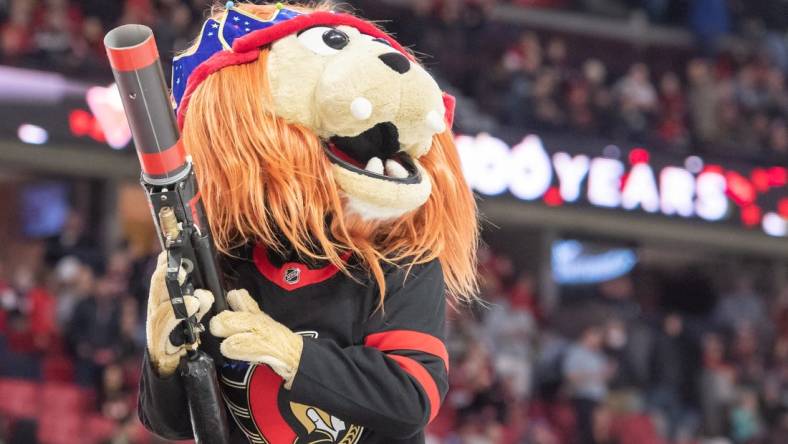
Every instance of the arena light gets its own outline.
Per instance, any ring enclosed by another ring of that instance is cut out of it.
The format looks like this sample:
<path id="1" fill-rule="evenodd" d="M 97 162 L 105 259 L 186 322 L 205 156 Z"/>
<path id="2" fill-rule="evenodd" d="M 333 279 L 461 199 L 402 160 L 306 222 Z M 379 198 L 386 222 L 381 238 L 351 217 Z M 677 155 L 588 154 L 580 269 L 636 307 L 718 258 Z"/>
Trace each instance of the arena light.
<path id="1" fill-rule="evenodd" d="M 788 233 L 788 224 L 785 219 L 778 214 L 769 212 L 763 217 L 762 226 L 765 233 L 771 236 L 778 237 L 785 237 Z"/>
<path id="2" fill-rule="evenodd" d="M 17 133 L 19 140 L 27 144 L 42 145 L 48 141 L 49 137 L 48 131 L 39 126 L 31 124 L 22 124 L 18 129 Z"/>
<path id="3" fill-rule="evenodd" d="M 704 167 L 704 163 L 702 159 L 698 156 L 690 156 L 686 158 L 684 165 L 686 169 L 692 173 L 697 174 L 701 172 Z"/>
<path id="4" fill-rule="evenodd" d="M 552 247 L 552 271 L 554 282 L 563 285 L 585 285 L 603 282 L 617 278 L 630 272 L 638 262 L 636 253 L 630 249 L 621 248 L 613 249 L 600 253 L 587 253 L 582 243 L 575 240 L 565 240 L 555 242 Z"/>
<path id="5" fill-rule="evenodd" d="M 86 96 L 86 100 L 96 120 L 102 131 L 107 143 L 114 149 L 121 149 L 126 147 L 131 140 L 132 136 L 130 128 L 125 114 L 123 108 L 117 85 L 114 83 L 108 87 L 93 87 L 88 90 Z"/>

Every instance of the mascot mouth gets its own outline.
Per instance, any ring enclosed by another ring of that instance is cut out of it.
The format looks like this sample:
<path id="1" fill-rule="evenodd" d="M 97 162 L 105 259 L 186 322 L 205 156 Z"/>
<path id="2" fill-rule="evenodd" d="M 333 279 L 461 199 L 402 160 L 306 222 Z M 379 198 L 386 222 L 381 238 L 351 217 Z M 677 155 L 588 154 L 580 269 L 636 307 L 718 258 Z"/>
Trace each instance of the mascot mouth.
<path id="1" fill-rule="evenodd" d="M 405 152 L 400 150 L 399 135 L 396 127 L 391 121 L 378 124 L 366 131 L 354 137 L 333 136 L 324 145 L 324 151 L 332 163 L 350 171 L 376 179 L 383 180 L 404 184 L 416 184 L 421 182 L 421 175 L 412 157 Z"/>

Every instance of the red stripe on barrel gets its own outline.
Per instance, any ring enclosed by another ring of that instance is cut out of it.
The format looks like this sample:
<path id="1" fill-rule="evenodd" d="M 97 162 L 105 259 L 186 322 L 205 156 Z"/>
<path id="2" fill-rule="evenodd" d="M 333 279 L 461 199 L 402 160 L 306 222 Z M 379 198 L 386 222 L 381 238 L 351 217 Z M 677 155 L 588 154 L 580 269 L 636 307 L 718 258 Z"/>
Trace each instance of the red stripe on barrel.
<path id="1" fill-rule="evenodd" d="M 136 46 L 121 49 L 107 48 L 108 57 L 112 68 L 117 71 L 124 72 L 139 70 L 147 67 L 153 64 L 159 59 L 159 55 L 155 41 L 152 35 L 142 43 Z"/>
<path id="2" fill-rule="evenodd" d="M 180 139 L 175 145 L 159 153 L 146 153 L 138 152 L 142 167 L 144 173 L 151 176 L 160 176 L 165 175 L 178 169 L 186 163 L 186 153 Z"/>

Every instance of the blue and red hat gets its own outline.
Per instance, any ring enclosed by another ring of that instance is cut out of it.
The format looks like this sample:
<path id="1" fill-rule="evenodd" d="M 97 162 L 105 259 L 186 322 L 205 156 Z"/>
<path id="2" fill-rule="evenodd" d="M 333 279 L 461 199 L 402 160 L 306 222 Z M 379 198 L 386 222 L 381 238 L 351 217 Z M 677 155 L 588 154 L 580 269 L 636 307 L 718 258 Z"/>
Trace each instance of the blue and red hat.
<path id="1" fill-rule="evenodd" d="M 278 3 L 276 13 L 269 19 L 263 20 L 234 6 L 233 2 L 227 2 L 226 11 L 219 20 L 209 19 L 204 23 L 196 45 L 192 50 L 174 58 L 173 64 L 172 89 L 179 126 L 183 127 L 183 120 L 191 95 L 208 76 L 226 67 L 253 62 L 258 59 L 260 48 L 288 36 L 316 26 L 335 26 L 346 25 L 358 29 L 361 33 L 386 40 L 392 47 L 413 60 L 413 56 L 391 37 L 373 24 L 348 14 L 325 11 L 318 11 L 306 14 L 288 9 Z"/>

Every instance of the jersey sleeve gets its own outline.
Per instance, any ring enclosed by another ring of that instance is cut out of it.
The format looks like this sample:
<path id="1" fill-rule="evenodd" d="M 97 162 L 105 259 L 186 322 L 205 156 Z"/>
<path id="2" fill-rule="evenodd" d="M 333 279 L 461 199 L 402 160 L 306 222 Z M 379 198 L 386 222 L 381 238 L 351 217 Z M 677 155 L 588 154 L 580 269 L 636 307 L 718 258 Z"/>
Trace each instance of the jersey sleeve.
<path id="1" fill-rule="evenodd" d="M 291 397 L 293 401 L 321 408 L 346 421 L 369 428 L 384 436 L 403 438 L 418 434 L 436 416 L 448 388 L 448 355 L 444 342 L 445 310 L 444 281 L 440 263 L 436 260 L 426 264 L 394 271 L 387 279 L 387 293 L 383 310 L 374 308 L 363 324 L 364 344 L 342 348 L 333 340 L 305 338 L 300 365 L 291 390 Z"/>
<path id="2" fill-rule="evenodd" d="M 187 405 L 185 392 L 178 375 L 174 374 L 168 377 L 160 377 L 153 368 L 146 349 L 144 358 L 140 384 L 138 407 L 138 414 L 142 423 L 147 429 L 164 438 L 171 440 L 193 439 L 193 435 Z"/>

